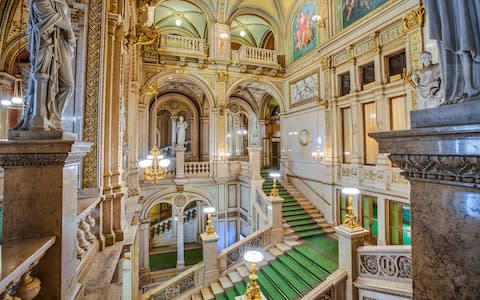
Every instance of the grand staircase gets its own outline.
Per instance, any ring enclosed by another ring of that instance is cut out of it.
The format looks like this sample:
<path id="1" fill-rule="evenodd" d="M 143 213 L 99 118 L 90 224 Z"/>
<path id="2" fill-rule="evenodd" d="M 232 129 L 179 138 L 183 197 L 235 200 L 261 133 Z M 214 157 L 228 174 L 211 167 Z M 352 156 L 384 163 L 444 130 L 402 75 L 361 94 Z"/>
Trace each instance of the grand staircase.
<path id="1" fill-rule="evenodd" d="M 333 234 L 334 230 L 325 220 L 322 213 L 315 208 L 293 185 L 287 182 L 277 183 L 277 188 L 280 195 L 283 199 L 284 241 L 264 251 L 265 259 L 257 265 L 258 282 L 266 299 L 276 300 L 287 299 L 300 299 L 316 286 L 322 282 L 333 272 L 338 268 L 338 244 Z M 246 262 L 207 287 L 201 289 L 199 293 L 192 295 L 191 300 L 208 300 L 212 299 L 231 300 L 238 296 L 244 295 L 249 275 L 249 266 Z M 265 181 L 263 185 L 264 192 L 269 195 L 271 191 L 273 182 L 268 176 L 268 172 L 264 170 L 261 174 Z"/>

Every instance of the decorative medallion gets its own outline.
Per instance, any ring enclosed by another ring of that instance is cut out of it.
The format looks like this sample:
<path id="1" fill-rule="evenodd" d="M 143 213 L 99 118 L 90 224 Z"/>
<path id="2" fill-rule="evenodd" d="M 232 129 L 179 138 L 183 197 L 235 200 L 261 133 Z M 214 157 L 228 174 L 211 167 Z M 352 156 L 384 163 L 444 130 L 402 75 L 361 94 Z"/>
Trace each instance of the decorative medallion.
<path id="1" fill-rule="evenodd" d="M 176 207 L 182 207 L 186 204 L 187 198 L 182 194 L 178 194 L 174 199 L 174 203 Z"/>
<path id="2" fill-rule="evenodd" d="M 310 143 L 310 139 L 311 139 L 309 131 L 306 129 L 304 129 L 300 131 L 299 136 L 299 143 L 304 147 L 305 147 Z"/>
<path id="3" fill-rule="evenodd" d="M 236 104 L 232 104 L 229 106 L 229 110 L 233 113 L 238 113 L 240 110 L 239 106 Z"/>
<path id="4" fill-rule="evenodd" d="M 169 103 L 169 107 L 174 110 L 177 110 L 180 106 L 180 105 L 177 100 L 171 100 Z"/>

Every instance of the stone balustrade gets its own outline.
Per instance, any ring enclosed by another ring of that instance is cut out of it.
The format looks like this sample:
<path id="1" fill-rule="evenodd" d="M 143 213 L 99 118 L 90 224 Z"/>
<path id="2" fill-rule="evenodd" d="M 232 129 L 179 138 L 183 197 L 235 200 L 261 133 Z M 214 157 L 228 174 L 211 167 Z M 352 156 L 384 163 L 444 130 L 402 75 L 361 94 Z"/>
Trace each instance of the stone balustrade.
<path id="1" fill-rule="evenodd" d="M 164 300 L 177 299 L 183 294 L 194 289 L 203 284 L 203 278 L 205 266 L 203 262 L 202 262 L 193 266 L 186 271 L 181 273 L 167 281 L 158 286 L 147 291 L 143 294 L 141 298 L 142 300 L 153 299 L 160 299 Z"/>
<path id="2" fill-rule="evenodd" d="M 49 238 L 27 239 L 4 243 L 0 246 L 1 260 L 0 269 L 1 267 L 0 278 L 0 299 L 14 299 L 29 300 L 35 298 L 41 290 L 41 283 L 40 279 L 31 276 L 32 269 L 36 266 L 52 245 L 54 245 L 56 237 Z"/>
<path id="3" fill-rule="evenodd" d="M 210 177 L 211 173 L 211 163 L 209 162 L 186 162 L 184 166 L 184 172 L 186 177 Z"/>
<path id="4" fill-rule="evenodd" d="M 341 299 L 345 299 L 345 287 L 347 276 L 348 276 L 346 270 L 338 269 L 327 277 L 321 284 L 313 289 L 301 299 L 313 299 L 324 300 Z"/>
<path id="5" fill-rule="evenodd" d="M 237 263 L 241 261 L 245 252 L 248 250 L 257 249 L 261 249 L 265 248 L 271 244 L 272 239 L 271 235 L 272 229 L 272 225 L 251 234 L 244 239 L 235 243 L 229 247 L 223 250 L 219 255 L 217 261 L 217 265 L 219 269 L 220 274 L 226 271 Z"/>
<path id="6" fill-rule="evenodd" d="M 187 56 L 191 55 L 195 56 L 206 57 L 207 55 L 205 48 L 206 43 L 204 39 L 203 39 L 173 35 L 163 34 L 160 37 L 160 43 L 158 49 L 159 52 L 163 54 L 183 54 Z"/>
<path id="7" fill-rule="evenodd" d="M 80 263 L 96 240 L 95 231 L 95 227 L 96 223 L 94 215 L 96 211 L 92 210 L 84 217 L 80 217 L 77 229 L 77 259 L 78 263 Z"/>
<path id="8" fill-rule="evenodd" d="M 278 65 L 277 53 L 276 50 L 272 50 L 261 48 L 252 47 L 248 46 L 242 45 L 239 50 L 238 55 L 238 60 L 240 64 L 244 63 L 247 64 L 270 65 Z"/>
<path id="9" fill-rule="evenodd" d="M 413 294 L 412 277 L 412 259 L 411 246 L 364 246 L 357 249 L 357 272 L 358 276 L 354 283 L 355 287 L 359 289 L 359 293 L 362 294 L 362 291 L 375 291 L 379 293 L 383 293 L 397 295 L 403 297 L 412 298 Z"/>

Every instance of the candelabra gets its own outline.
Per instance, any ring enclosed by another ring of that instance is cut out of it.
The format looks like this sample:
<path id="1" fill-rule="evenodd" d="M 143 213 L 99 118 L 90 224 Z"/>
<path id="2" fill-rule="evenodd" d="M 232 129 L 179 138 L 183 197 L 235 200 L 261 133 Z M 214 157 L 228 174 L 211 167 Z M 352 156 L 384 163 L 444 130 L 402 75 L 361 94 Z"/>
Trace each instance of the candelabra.
<path id="1" fill-rule="evenodd" d="M 280 174 L 278 173 L 270 173 L 269 175 L 272 179 L 273 177 L 273 184 L 272 189 L 270 195 L 270 197 L 274 198 L 278 198 L 279 196 L 278 189 L 277 191 L 276 179 L 280 177 Z"/>
<path id="2" fill-rule="evenodd" d="M 344 188 L 343 190 L 342 188 L 342 193 L 347 195 L 347 211 L 345 217 L 345 219 L 343 225 L 344 225 L 352 229 L 356 228 L 361 227 L 358 221 L 358 217 L 353 214 L 353 210 L 352 199 L 353 195 L 357 195 L 361 192 L 358 189 L 354 188 Z"/>
<path id="3" fill-rule="evenodd" d="M 256 263 L 261 262 L 264 257 L 262 253 L 258 251 L 248 251 L 244 254 L 244 258 L 246 261 L 251 263 L 251 273 L 249 276 L 250 282 L 247 286 L 245 294 L 245 298 L 248 300 L 261 300 L 261 296 L 260 287 L 257 282 L 256 267 Z"/>
<path id="4" fill-rule="evenodd" d="M 148 181 L 152 181 L 156 182 L 165 179 L 168 172 L 168 167 L 170 164 L 170 159 L 164 159 L 163 155 L 160 155 L 160 151 L 157 147 L 153 147 L 149 155 L 146 160 L 142 160 L 139 164 L 141 168 L 144 168 L 144 179 Z"/>

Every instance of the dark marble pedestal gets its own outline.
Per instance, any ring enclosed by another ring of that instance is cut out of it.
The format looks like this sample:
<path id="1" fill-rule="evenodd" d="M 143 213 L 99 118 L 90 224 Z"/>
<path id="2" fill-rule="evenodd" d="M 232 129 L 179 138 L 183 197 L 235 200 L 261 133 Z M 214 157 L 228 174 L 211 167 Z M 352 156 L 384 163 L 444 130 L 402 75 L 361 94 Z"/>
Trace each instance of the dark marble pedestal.
<path id="1" fill-rule="evenodd" d="M 480 299 L 480 125 L 456 126 L 428 128 L 419 128 L 403 131 L 374 133 L 370 135 L 379 142 L 379 152 L 390 154 L 390 159 L 403 170 L 403 175 L 411 182 L 411 203 L 413 282 L 414 299 Z"/>

